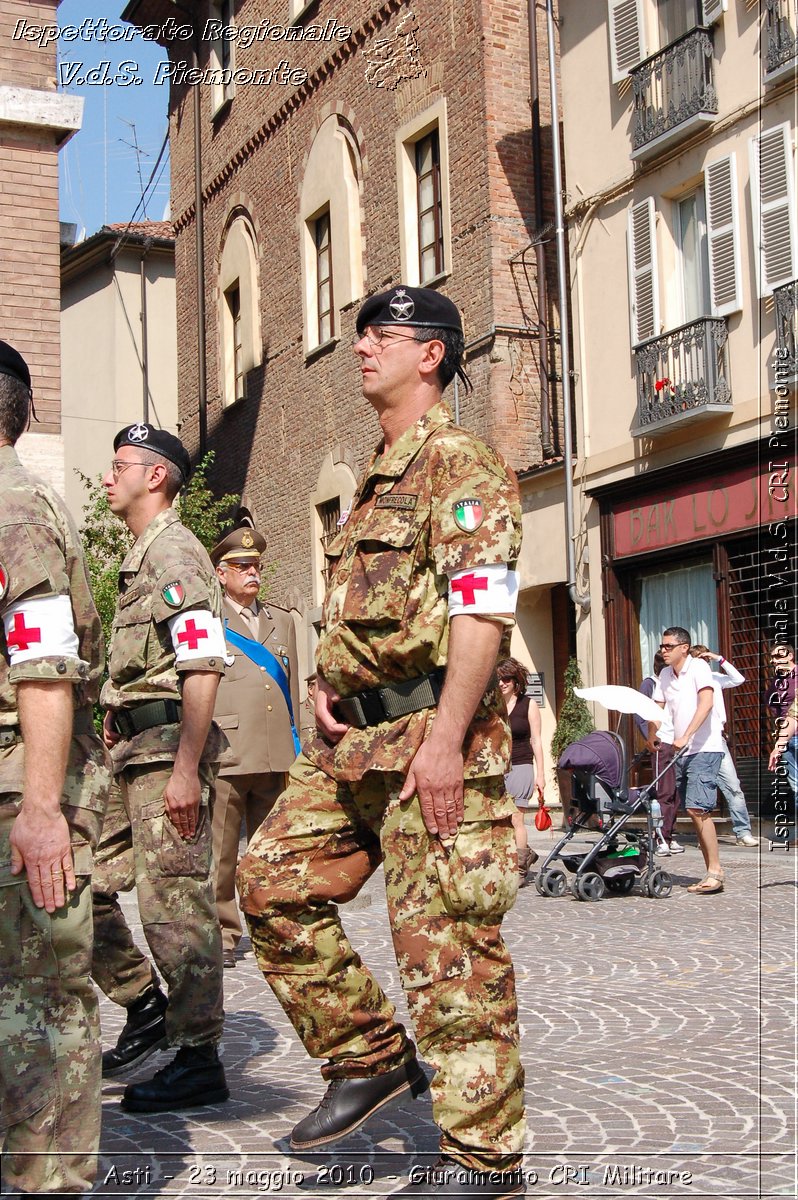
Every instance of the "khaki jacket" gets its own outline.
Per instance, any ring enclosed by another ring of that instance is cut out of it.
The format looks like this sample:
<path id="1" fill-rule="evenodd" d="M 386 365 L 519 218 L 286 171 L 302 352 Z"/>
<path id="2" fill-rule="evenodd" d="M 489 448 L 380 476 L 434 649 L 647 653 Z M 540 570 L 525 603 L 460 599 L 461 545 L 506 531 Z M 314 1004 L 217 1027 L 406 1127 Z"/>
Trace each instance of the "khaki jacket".
<path id="1" fill-rule="evenodd" d="M 221 763 L 221 776 L 286 772 L 296 758 L 286 702 L 278 685 L 237 647 L 228 642 L 228 651 L 236 661 L 227 669 L 218 689 L 214 717 L 227 736 L 231 746 Z M 299 674 L 294 623 L 289 612 L 271 603 L 267 606 L 259 606 L 259 640 L 285 667 L 288 677 L 295 723 L 299 733 Z M 251 638 L 251 631 L 230 603 L 223 600 L 224 617 L 234 632 Z"/>

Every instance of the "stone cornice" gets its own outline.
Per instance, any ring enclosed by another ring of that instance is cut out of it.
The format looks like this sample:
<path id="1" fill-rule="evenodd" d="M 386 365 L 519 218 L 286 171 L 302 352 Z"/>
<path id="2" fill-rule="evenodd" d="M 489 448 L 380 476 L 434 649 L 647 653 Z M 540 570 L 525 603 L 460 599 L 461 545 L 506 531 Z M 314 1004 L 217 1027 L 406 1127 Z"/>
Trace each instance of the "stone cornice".
<path id="1" fill-rule="evenodd" d="M 55 91 L 25 88 L 5 84 L 0 86 L 0 129 L 11 127 L 22 127 L 52 134 L 57 145 L 63 144 L 81 128 L 84 102 L 83 97 L 68 95 Z"/>

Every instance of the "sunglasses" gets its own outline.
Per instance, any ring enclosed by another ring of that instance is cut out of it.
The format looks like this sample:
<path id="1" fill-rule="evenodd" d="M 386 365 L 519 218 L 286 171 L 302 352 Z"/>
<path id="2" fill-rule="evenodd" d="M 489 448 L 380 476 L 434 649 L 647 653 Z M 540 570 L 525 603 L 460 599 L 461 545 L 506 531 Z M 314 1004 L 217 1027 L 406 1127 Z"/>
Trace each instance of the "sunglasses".
<path id="1" fill-rule="evenodd" d="M 689 643 L 680 642 L 678 643 L 660 643 L 658 648 L 662 651 L 669 651 L 674 649 L 681 645 L 686 645 Z"/>

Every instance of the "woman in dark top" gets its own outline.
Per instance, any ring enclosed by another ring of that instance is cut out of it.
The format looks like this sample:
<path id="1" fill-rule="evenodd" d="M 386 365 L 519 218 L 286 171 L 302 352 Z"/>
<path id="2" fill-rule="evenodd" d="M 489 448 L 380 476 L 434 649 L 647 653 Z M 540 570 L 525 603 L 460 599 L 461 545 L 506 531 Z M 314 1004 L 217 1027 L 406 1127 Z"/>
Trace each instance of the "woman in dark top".
<path id="1" fill-rule="evenodd" d="M 544 788 L 544 776 L 540 713 L 537 703 L 526 695 L 527 672 L 523 665 L 512 657 L 501 662 L 498 667 L 499 683 L 507 708 L 512 739 L 511 768 L 505 778 L 506 788 L 517 804 L 513 821 L 518 851 L 518 867 L 522 885 L 526 882 L 527 869 L 536 860 L 537 854 L 529 849 L 524 814 L 535 796 L 542 801 Z"/>

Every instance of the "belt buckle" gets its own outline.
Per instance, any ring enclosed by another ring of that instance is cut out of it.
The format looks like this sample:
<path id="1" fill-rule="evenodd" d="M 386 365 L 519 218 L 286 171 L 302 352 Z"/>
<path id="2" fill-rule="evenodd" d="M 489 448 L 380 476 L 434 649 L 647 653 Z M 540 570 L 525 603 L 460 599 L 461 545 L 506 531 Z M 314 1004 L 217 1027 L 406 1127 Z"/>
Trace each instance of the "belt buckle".
<path id="1" fill-rule="evenodd" d="M 0 748 L 5 748 L 16 744 L 18 737 L 16 731 L 10 728 L 0 729 Z"/>

